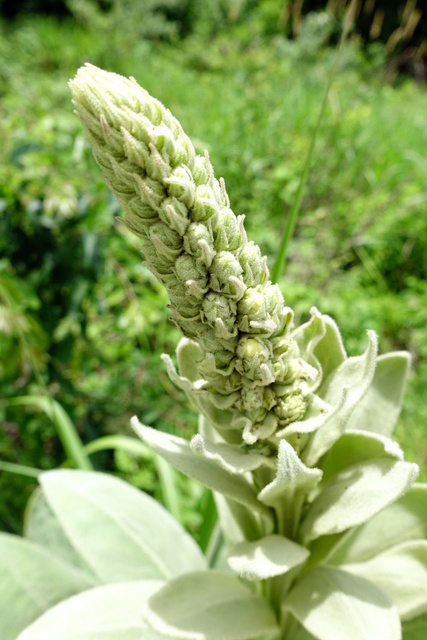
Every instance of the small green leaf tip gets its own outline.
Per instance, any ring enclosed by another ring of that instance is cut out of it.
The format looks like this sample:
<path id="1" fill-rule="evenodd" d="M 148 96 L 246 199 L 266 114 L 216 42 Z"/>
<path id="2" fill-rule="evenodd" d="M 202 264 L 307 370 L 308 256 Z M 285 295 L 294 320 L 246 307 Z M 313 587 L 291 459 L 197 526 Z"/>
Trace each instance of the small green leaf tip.
<path id="1" fill-rule="evenodd" d="M 291 422 L 301 420 L 307 409 L 307 381 L 313 382 L 316 371 L 300 359 L 298 349 L 290 334 L 292 326 L 292 311 L 285 307 L 281 290 L 269 281 L 269 272 L 258 246 L 246 239 L 242 216 L 236 217 L 231 209 L 224 181 L 216 179 L 208 155 L 199 156 L 179 123 L 159 101 L 153 98 L 134 81 L 86 63 L 70 83 L 77 114 L 81 120 L 95 157 L 109 186 L 123 207 L 125 225 L 144 241 L 143 252 L 147 265 L 168 291 L 172 318 L 185 336 L 198 343 L 201 348 L 201 360 L 194 364 L 205 383 L 203 393 L 210 393 L 214 401 L 229 396 L 232 401 L 227 405 L 250 421 L 244 430 L 244 438 L 248 444 L 268 437 Z"/>

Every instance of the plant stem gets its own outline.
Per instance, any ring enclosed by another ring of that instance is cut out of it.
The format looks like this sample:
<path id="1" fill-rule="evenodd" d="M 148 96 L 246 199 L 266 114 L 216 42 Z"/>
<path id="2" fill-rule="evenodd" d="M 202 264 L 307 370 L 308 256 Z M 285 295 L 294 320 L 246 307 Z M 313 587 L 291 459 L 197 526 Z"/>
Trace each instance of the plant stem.
<path id="1" fill-rule="evenodd" d="M 310 144 L 305 161 L 298 188 L 293 203 L 292 208 L 287 220 L 271 276 L 272 282 L 277 282 L 280 275 L 284 270 L 285 261 L 288 248 L 300 211 L 300 207 L 303 193 L 306 183 L 317 136 L 324 117 L 330 89 L 337 72 L 343 46 L 351 27 L 358 0 L 351 0 L 343 20 L 343 28 L 339 42 L 333 66 L 329 77 L 314 131 L 311 137 Z"/>

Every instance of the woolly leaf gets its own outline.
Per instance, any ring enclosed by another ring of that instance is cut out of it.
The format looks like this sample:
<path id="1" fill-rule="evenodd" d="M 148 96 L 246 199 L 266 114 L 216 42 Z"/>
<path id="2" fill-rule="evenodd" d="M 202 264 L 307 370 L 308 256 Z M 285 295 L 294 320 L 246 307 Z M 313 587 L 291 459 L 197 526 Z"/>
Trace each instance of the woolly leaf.
<path id="1" fill-rule="evenodd" d="M 216 571 L 199 573 L 190 573 L 175 579 L 167 584 L 149 599 L 144 612 L 144 617 L 152 628 L 160 633 L 184 640 L 251 640 L 264 637 L 278 631 L 274 614 L 267 601 L 254 593 L 242 584 L 232 575 Z"/>
<path id="2" fill-rule="evenodd" d="M 354 574 L 367 578 L 388 594 L 397 606 L 401 619 L 411 618 L 427 611 L 427 540 L 405 542 L 382 553 L 363 563 L 347 565 L 344 568 Z"/>
<path id="3" fill-rule="evenodd" d="M 271 535 L 254 542 L 243 542 L 235 546 L 228 555 L 228 562 L 233 571 L 240 577 L 249 580 L 261 580 L 284 574 L 292 568 L 302 564 L 308 557 L 309 553 L 307 549 L 288 539 L 282 536 L 276 535 Z"/>
<path id="4" fill-rule="evenodd" d="M 312 488 L 321 480 L 322 472 L 318 469 L 311 469 L 302 463 L 294 449 L 286 440 L 282 440 L 279 445 L 277 464 L 277 473 L 275 479 L 269 484 L 259 493 L 258 498 L 267 505 L 277 506 L 286 494 L 292 494 L 296 490 L 307 490 Z"/>
<path id="5" fill-rule="evenodd" d="M 321 465 L 323 472 L 322 482 L 326 481 L 335 474 L 348 467 L 354 464 L 364 462 L 371 459 L 388 457 L 392 459 L 403 460 L 403 453 L 397 443 L 384 436 L 368 432 L 358 431 L 348 431 L 343 434 L 326 455 Z"/>
<path id="6" fill-rule="evenodd" d="M 409 540 L 425 539 L 427 535 L 427 484 L 417 483 L 403 496 L 397 501 L 391 504 L 361 526 L 349 532 L 328 561 L 336 564 L 341 564 L 365 561 L 393 546 Z"/>
<path id="7" fill-rule="evenodd" d="M 320 536 L 338 533 L 345 530 L 363 523 L 405 493 L 415 480 L 418 472 L 418 466 L 413 464 L 382 458 L 368 461 L 364 463 L 353 465 L 341 471 L 337 475 L 333 476 L 313 502 L 301 527 L 301 534 L 304 541 L 308 542 Z"/>
<path id="8" fill-rule="evenodd" d="M 144 601 L 162 586 L 163 582 L 147 580 L 99 586 L 72 597 L 60 603 L 48 611 L 20 634 L 16 640 L 45 640 L 49 638 L 56 638 L 62 640 L 82 640 L 92 638 L 99 640 L 162 640 L 163 636 L 159 636 L 156 632 L 148 628 L 142 619 L 141 611 Z"/>
<path id="9" fill-rule="evenodd" d="M 271 513 L 262 503 L 257 500 L 255 490 L 244 477 L 228 472 L 214 460 L 199 456 L 191 448 L 190 443 L 181 438 L 157 431 L 140 423 L 135 417 L 131 422 L 132 426 L 138 435 L 161 456 L 185 474 L 201 482 L 213 490 L 221 493 L 225 496 L 251 508 L 265 516 L 271 521 Z"/>
<path id="10" fill-rule="evenodd" d="M 400 640 L 401 636 L 400 620 L 396 609 L 388 596 L 369 581 L 341 570 L 325 566 L 313 569 L 297 582 L 283 603 L 284 609 L 291 612 L 308 631 L 318 640 L 348 640 L 352 638 L 359 640 L 377 640 L 382 637 L 391 640 Z"/>
<path id="11" fill-rule="evenodd" d="M 76 593 L 95 586 L 96 581 L 87 575 L 68 564 L 51 556 L 46 549 L 33 542 L 8 534 L 0 533 L 0 637 L 4 640 L 16 640 L 18 633 L 56 603 Z"/>
<path id="12" fill-rule="evenodd" d="M 361 429 L 376 432 L 388 436 L 392 434 L 400 413 L 410 364 L 410 355 L 406 352 L 396 352 L 381 355 L 377 361 L 377 365 L 372 383 L 366 394 L 357 405 L 347 425 L 348 429 Z"/>
<path id="13" fill-rule="evenodd" d="M 215 443 L 197 433 L 191 440 L 190 447 L 197 455 L 206 459 L 214 462 L 230 473 L 236 474 L 240 475 L 257 469 L 262 466 L 266 466 L 275 467 L 274 460 L 256 452 L 245 452 L 242 448 L 237 445 L 232 445 L 225 443 Z"/>
<path id="14" fill-rule="evenodd" d="M 310 466 L 314 466 L 323 454 L 327 452 L 345 430 L 348 421 L 354 409 L 363 397 L 370 385 L 374 374 L 377 352 L 377 337 L 375 332 L 368 332 L 369 344 L 363 356 L 348 358 L 338 368 L 332 372 L 317 391 L 318 395 L 324 400 L 326 404 L 332 407 L 338 406 L 339 410 L 331 413 L 320 427 L 311 436 L 302 454 L 303 460 Z"/>
<path id="15" fill-rule="evenodd" d="M 87 564 L 82 557 L 73 547 L 67 538 L 60 524 L 53 511 L 49 505 L 43 492 L 40 487 L 35 490 L 30 499 L 26 509 L 24 524 L 24 534 L 26 538 L 43 546 L 54 556 L 67 562 L 73 566 L 78 567 L 93 576 L 93 574 Z"/>
<path id="16" fill-rule="evenodd" d="M 115 582 L 148 579 L 163 579 L 172 577 L 184 572 L 203 568 L 207 565 L 198 546 L 166 510 L 153 499 L 121 480 L 102 473 L 66 470 L 44 472 L 40 478 L 45 495 L 65 534 L 73 547 L 84 560 L 101 582 Z"/>

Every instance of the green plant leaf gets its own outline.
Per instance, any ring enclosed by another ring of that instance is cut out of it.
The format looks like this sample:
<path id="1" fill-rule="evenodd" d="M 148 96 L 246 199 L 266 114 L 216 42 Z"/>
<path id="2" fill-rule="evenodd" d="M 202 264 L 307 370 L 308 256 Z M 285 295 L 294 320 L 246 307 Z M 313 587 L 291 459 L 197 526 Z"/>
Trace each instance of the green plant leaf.
<path id="1" fill-rule="evenodd" d="M 30 541 L 4 533 L 0 533 L 0 637 L 4 640 L 16 640 L 18 633 L 56 603 L 74 594 L 97 585 L 96 581 L 84 573 L 50 555 L 44 548 Z"/>
<path id="2" fill-rule="evenodd" d="M 175 579 L 167 584 L 149 599 L 144 614 L 145 619 L 155 630 L 166 635 L 186 640 L 246 640 L 260 638 L 278 631 L 274 614 L 266 600 L 254 594 L 232 575 L 216 571 L 190 573 Z"/>
<path id="3" fill-rule="evenodd" d="M 369 343 L 365 353 L 361 356 L 348 358 L 324 380 L 316 393 L 323 399 L 327 406 L 339 408 L 326 414 L 324 421 L 310 437 L 301 455 L 305 463 L 310 466 L 314 466 L 321 457 L 326 453 L 342 434 L 353 411 L 367 391 L 374 375 L 377 353 L 377 335 L 372 331 L 368 331 Z"/>
<path id="4" fill-rule="evenodd" d="M 301 490 L 306 491 L 315 487 L 317 483 L 321 480 L 322 472 L 318 469 L 310 469 L 301 461 L 294 449 L 286 440 L 282 440 L 279 444 L 277 463 L 277 473 L 275 479 L 265 487 L 258 495 L 259 500 L 270 506 L 280 506 L 286 494 L 293 495 L 295 490 Z"/>
<path id="5" fill-rule="evenodd" d="M 427 610 L 427 540 L 409 541 L 394 547 L 378 555 L 363 563 L 346 565 L 342 568 L 354 574 L 367 578 L 388 594 L 396 605 L 401 619 L 408 619 L 421 614 Z"/>
<path id="6" fill-rule="evenodd" d="M 401 626 L 397 611 L 389 597 L 369 581 L 341 570 L 329 567 L 316 567 L 299 580 L 284 601 L 283 608 L 293 614 L 303 626 L 319 640 L 347 640 L 351 639 L 364 640 L 378 640 L 382 638 L 389 640 L 401 640 Z"/>
<path id="7" fill-rule="evenodd" d="M 322 314 L 322 318 L 325 328 L 325 333 L 323 337 L 314 348 L 314 354 L 321 366 L 323 380 L 325 380 L 330 376 L 332 372 L 339 368 L 347 358 L 347 356 L 339 329 L 335 321 L 330 316 Z"/>
<path id="8" fill-rule="evenodd" d="M 361 429 L 376 432 L 388 436 L 392 434 L 400 413 L 410 364 L 410 354 L 406 352 L 395 352 L 381 355 L 377 361 L 377 365 L 372 383 L 367 392 L 355 408 L 347 424 L 347 429 Z"/>
<path id="9" fill-rule="evenodd" d="M 198 343 L 183 336 L 179 342 L 176 350 L 176 354 L 179 374 L 183 377 L 188 379 L 189 381 L 194 382 L 197 380 L 198 368 L 195 364 L 203 359 L 203 351 Z"/>
<path id="10" fill-rule="evenodd" d="M 55 557 L 83 570 L 94 578 L 94 575 L 89 567 L 82 557 L 73 547 L 66 536 L 55 514 L 49 505 L 41 488 L 40 487 L 35 490 L 31 496 L 26 509 L 24 521 L 24 536 L 28 539 L 42 546 L 46 549 Z"/>
<path id="11" fill-rule="evenodd" d="M 262 466 L 270 466 L 273 470 L 275 466 L 274 460 L 263 455 L 253 452 L 245 452 L 242 448 L 237 445 L 232 445 L 225 443 L 215 443 L 200 434 L 196 434 L 192 439 L 190 443 L 190 448 L 198 455 L 206 459 L 214 462 L 230 473 L 240 475 L 255 470 Z"/>
<path id="12" fill-rule="evenodd" d="M 301 526 L 300 534 L 305 543 L 323 535 L 327 535 L 337 533 L 361 524 L 366 521 L 406 492 L 415 480 L 418 473 L 418 466 L 410 463 L 381 458 L 350 466 L 332 477 L 313 502 Z"/>
<path id="13" fill-rule="evenodd" d="M 284 574 L 292 568 L 304 563 L 310 554 L 307 549 L 288 539 L 283 536 L 275 535 L 266 536 L 255 542 L 242 542 L 231 549 L 228 558 L 228 562 L 233 571 L 240 577 L 249 580 L 261 580 Z"/>
<path id="14" fill-rule="evenodd" d="M 404 621 L 402 625 L 402 640 L 421 640 L 427 637 L 427 612 L 421 616 L 419 616 L 409 621 Z"/>
<path id="15" fill-rule="evenodd" d="M 214 493 L 214 497 L 219 520 L 226 545 L 231 548 L 236 544 L 245 540 L 254 541 L 258 539 L 262 536 L 273 532 L 273 522 L 271 522 L 269 527 L 265 527 L 257 513 L 237 502 L 226 497 L 219 493 Z"/>
<path id="16" fill-rule="evenodd" d="M 330 374 L 340 366 L 347 358 L 340 332 L 337 325 L 333 319 L 327 315 L 322 314 L 315 308 L 311 308 L 311 314 L 312 316 L 310 320 L 296 329 L 292 334 L 298 345 L 302 356 L 306 362 L 315 367 L 320 373 L 320 380 L 326 380 Z"/>
<path id="17" fill-rule="evenodd" d="M 427 535 L 427 484 L 417 483 L 404 495 L 397 501 L 389 505 L 361 526 L 349 532 L 337 547 L 329 561 L 335 564 L 341 564 L 359 562 L 363 562 L 393 546 L 409 540 L 425 539 Z"/>
<path id="18" fill-rule="evenodd" d="M 232 474 L 210 458 L 203 458 L 195 453 L 192 449 L 189 442 L 179 437 L 157 431 L 140 423 L 134 417 L 131 422 L 133 428 L 143 441 L 150 445 L 157 453 L 185 474 L 201 482 L 211 489 L 220 493 L 260 513 L 268 519 L 272 519 L 270 510 L 263 504 L 257 500 L 256 493 L 254 489 L 244 477 L 236 474 Z"/>
<path id="19" fill-rule="evenodd" d="M 42 473 L 40 480 L 48 502 L 70 543 L 102 582 L 115 582 L 146 579 L 166 579 L 188 571 L 206 568 L 206 562 L 198 546 L 166 510 L 153 499 L 117 478 L 101 473 L 65 470 Z"/>
<path id="20" fill-rule="evenodd" d="M 100 640 L 162 640 L 165 636 L 160 636 L 154 631 L 148 628 L 142 619 L 141 610 L 144 603 L 154 592 L 162 586 L 164 582 L 147 580 L 99 586 L 72 597 L 53 607 L 28 627 L 18 636 L 17 640 L 46 640 L 50 638 L 61 640 L 89 640 L 93 638 Z"/>
<path id="21" fill-rule="evenodd" d="M 349 466 L 377 458 L 387 458 L 403 460 L 403 453 L 398 444 L 387 437 L 374 433 L 359 431 L 346 431 L 332 447 L 323 460 L 321 466 L 323 473 L 322 483 L 326 482 L 334 475 Z"/>
<path id="22" fill-rule="evenodd" d="M 90 454 L 108 449 L 124 451 L 143 460 L 153 460 L 158 472 L 164 504 L 173 516 L 180 522 L 181 520 L 181 514 L 173 469 L 149 447 L 138 438 L 117 434 L 98 438 L 92 441 L 85 446 L 86 453 Z"/>

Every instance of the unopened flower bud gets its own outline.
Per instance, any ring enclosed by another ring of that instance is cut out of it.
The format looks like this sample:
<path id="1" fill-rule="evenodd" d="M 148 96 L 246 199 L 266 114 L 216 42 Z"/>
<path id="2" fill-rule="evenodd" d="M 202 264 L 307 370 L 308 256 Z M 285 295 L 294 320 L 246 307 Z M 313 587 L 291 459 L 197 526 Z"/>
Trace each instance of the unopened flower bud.
<path id="1" fill-rule="evenodd" d="M 195 197 L 195 192 L 196 188 L 192 174 L 188 167 L 184 166 L 179 166 L 171 172 L 170 176 L 164 180 L 167 186 L 168 192 L 170 196 L 174 197 L 184 204 L 187 209 L 190 209 L 193 205 Z"/>
<path id="2" fill-rule="evenodd" d="M 249 287 L 254 287 L 265 282 L 268 277 L 268 270 L 261 254 L 260 248 L 251 241 L 242 248 L 239 253 L 239 261 L 242 267 L 242 277 L 245 284 Z"/>
<path id="3" fill-rule="evenodd" d="M 300 391 L 295 391 L 295 392 L 279 400 L 278 404 L 274 407 L 274 412 L 277 416 L 279 420 L 279 424 L 283 425 L 283 426 L 292 422 L 302 419 L 305 413 L 307 406 L 305 399 Z"/>
<path id="4" fill-rule="evenodd" d="M 238 300 L 244 295 L 245 286 L 239 277 L 242 272 L 241 266 L 234 254 L 228 251 L 221 251 L 215 255 L 210 269 L 211 277 L 211 286 L 213 290 L 233 297 Z"/>
<path id="5" fill-rule="evenodd" d="M 212 328 L 217 328 L 217 322 L 218 318 L 222 322 L 229 333 L 234 335 L 236 333 L 236 329 L 235 325 L 237 308 L 236 302 L 217 293 L 212 292 L 207 294 L 203 301 L 202 308 L 203 316 Z"/>
<path id="6" fill-rule="evenodd" d="M 177 258 L 174 267 L 175 272 L 178 280 L 184 284 L 186 284 L 190 281 L 194 281 L 200 290 L 207 290 L 208 276 L 206 268 L 201 264 L 197 262 L 195 258 L 190 255 L 184 253 Z"/>
<path id="7" fill-rule="evenodd" d="M 263 385 L 267 385 L 274 381 L 274 377 L 272 372 L 271 353 L 271 349 L 266 341 L 258 338 L 243 337 L 239 341 L 236 352 L 238 359 L 236 362 L 236 368 L 242 375 L 255 382 L 256 381 Z"/>
<path id="8" fill-rule="evenodd" d="M 207 226 L 201 223 L 191 222 L 187 228 L 184 237 L 184 247 L 187 252 L 199 259 L 209 268 L 215 254 L 213 246 L 213 242 L 211 233 Z"/>
<path id="9" fill-rule="evenodd" d="M 238 221 L 235 215 L 231 209 L 226 206 L 220 213 L 216 219 L 215 240 L 215 249 L 218 251 L 235 251 L 243 244 Z"/>
<path id="10" fill-rule="evenodd" d="M 206 161 L 205 157 L 200 156 L 196 156 L 193 169 L 193 175 L 195 183 L 198 186 L 207 184 L 209 180 L 209 172 L 206 165 Z"/>
<path id="11" fill-rule="evenodd" d="M 175 197 L 167 197 L 161 204 L 158 210 L 158 213 L 161 220 L 167 224 L 170 228 L 179 233 L 180 236 L 183 236 L 189 223 L 189 220 L 187 216 L 188 212 L 186 206 Z"/>

